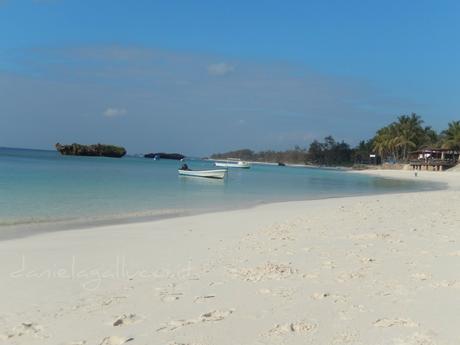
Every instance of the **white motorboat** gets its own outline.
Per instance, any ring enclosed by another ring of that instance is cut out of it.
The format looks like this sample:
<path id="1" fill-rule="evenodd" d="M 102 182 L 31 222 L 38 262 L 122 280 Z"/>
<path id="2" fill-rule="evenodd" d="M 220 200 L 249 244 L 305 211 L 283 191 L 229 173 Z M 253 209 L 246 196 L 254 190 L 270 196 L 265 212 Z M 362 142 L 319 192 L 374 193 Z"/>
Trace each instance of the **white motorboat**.
<path id="1" fill-rule="evenodd" d="M 216 169 L 212 170 L 178 170 L 179 175 L 186 176 L 195 177 L 212 178 L 217 179 L 221 179 L 225 178 L 227 171 L 228 170 L 222 169 Z"/>
<path id="2" fill-rule="evenodd" d="M 226 162 L 215 162 L 215 166 L 219 167 L 232 168 L 243 168 L 247 169 L 250 168 L 250 164 L 246 162 L 242 161 L 228 161 Z"/>

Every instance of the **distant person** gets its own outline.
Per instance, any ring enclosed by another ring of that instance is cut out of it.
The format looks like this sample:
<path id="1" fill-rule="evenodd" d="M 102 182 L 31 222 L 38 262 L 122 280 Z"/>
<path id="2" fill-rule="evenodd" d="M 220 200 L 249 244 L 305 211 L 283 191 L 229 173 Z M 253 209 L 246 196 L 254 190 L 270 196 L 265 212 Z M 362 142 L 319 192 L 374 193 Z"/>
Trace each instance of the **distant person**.
<path id="1" fill-rule="evenodd" d="M 187 164 L 183 164 L 180 169 L 181 170 L 189 171 L 190 169 Z"/>

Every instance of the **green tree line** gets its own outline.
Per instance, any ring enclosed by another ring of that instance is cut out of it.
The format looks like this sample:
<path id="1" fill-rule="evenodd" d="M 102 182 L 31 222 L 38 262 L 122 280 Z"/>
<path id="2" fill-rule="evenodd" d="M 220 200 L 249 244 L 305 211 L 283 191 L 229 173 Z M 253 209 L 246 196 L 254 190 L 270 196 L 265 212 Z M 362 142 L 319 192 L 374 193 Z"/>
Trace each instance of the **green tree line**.
<path id="1" fill-rule="evenodd" d="M 374 137 L 368 140 L 361 141 L 357 146 L 353 147 L 343 141 L 337 141 L 331 136 L 326 137 L 323 142 L 316 140 L 311 143 L 308 149 L 297 146 L 293 149 L 284 151 L 274 151 L 270 150 L 256 152 L 246 149 L 214 154 L 210 158 L 217 159 L 238 158 L 246 161 L 277 162 L 300 164 L 310 164 L 332 166 L 349 166 L 355 164 L 375 163 L 381 161 L 407 162 L 412 151 L 423 148 L 442 148 L 460 150 L 460 121 L 453 121 L 449 123 L 447 128 L 439 133 L 429 126 L 425 126 L 421 117 L 413 113 L 409 115 L 401 115 L 393 122 L 377 131 Z M 370 159 L 371 154 L 377 155 L 376 159 Z"/>

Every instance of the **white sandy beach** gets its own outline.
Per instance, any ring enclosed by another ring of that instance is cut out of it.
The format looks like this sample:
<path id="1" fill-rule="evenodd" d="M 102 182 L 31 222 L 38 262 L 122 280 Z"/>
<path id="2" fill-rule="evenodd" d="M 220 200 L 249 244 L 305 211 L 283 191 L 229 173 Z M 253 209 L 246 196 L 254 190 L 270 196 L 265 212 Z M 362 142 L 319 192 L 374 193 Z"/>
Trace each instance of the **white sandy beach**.
<path id="1" fill-rule="evenodd" d="M 440 191 L 271 204 L 247 209 L 141 223 L 48 233 L 0 242 L 0 344 L 37 344 L 87 345 L 143 344 L 233 345 L 240 344 L 396 344 L 425 345 L 460 344 L 460 172 L 433 173 L 419 172 L 418 180 L 433 180 L 448 183 L 448 189 Z M 370 173 L 402 178 L 415 178 L 412 171 L 375 171 Z"/>

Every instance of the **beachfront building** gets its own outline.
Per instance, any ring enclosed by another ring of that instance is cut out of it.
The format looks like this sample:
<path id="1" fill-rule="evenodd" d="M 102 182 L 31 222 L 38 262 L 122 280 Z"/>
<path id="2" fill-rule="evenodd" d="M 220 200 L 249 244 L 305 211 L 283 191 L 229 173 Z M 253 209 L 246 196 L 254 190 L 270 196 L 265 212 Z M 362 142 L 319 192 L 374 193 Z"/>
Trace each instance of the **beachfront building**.
<path id="1" fill-rule="evenodd" d="M 430 148 L 425 148 L 410 153 L 410 164 L 413 170 L 443 171 L 453 167 L 459 163 L 460 151 L 450 149 Z"/>

